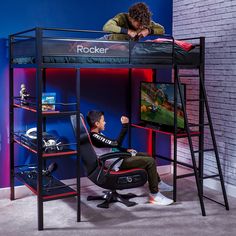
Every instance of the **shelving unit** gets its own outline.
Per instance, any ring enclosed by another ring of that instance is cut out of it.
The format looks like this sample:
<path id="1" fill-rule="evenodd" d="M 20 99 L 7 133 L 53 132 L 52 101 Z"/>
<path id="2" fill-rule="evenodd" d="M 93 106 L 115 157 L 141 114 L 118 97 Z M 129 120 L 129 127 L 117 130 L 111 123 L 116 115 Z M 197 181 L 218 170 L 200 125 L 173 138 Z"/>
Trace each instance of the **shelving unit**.
<path id="1" fill-rule="evenodd" d="M 43 230 L 43 203 L 47 201 L 71 197 L 77 197 L 77 221 L 80 221 L 80 172 L 79 149 L 79 142 L 72 144 L 63 144 L 63 151 L 48 152 L 44 152 L 42 140 L 43 134 L 46 130 L 47 117 L 55 118 L 68 117 L 69 121 L 71 115 L 78 115 L 80 112 L 79 97 L 80 87 L 80 80 L 79 73 L 76 73 L 76 103 L 61 103 L 55 105 L 68 106 L 73 105 L 77 108 L 73 110 L 67 109 L 67 111 L 42 111 L 42 94 L 44 91 L 46 84 L 46 71 L 48 67 L 43 64 L 42 59 L 42 47 L 43 29 L 34 29 L 18 33 L 9 36 L 10 48 L 9 74 L 10 80 L 9 86 L 10 90 L 10 154 L 10 178 L 11 194 L 10 199 L 15 200 L 15 178 L 16 178 L 33 192 L 37 196 L 38 208 L 38 230 Z M 35 68 L 36 86 L 36 97 L 34 102 L 29 102 L 29 105 L 21 105 L 19 97 L 14 95 L 14 68 Z M 46 160 L 58 158 L 65 158 L 72 155 L 76 155 L 76 171 L 77 175 L 75 184 L 69 185 L 64 183 L 53 176 L 44 175 L 43 172 L 46 167 Z M 22 133 L 15 132 L 14 125 L 14 120 L 18 118 L 14 116 L 15 112 L 15 109 L 20 109 L 26 112 L 30 112 L 36 114 L 37 134 L 37 139 L 36 144 L 32 146 L 22 142 Z M 31 39 L 35 39 L 35 64 L 31 65 L 17 65 L 12 62 L 13 54 L 13 45 L 16 40 L 24 38 L 24 34 L 27 34 L 28 32 L 32 32 L 36 34 L 30 37 Z M 26 165 L 23 171 L 15 164 L 15 145 L 19 145 L 35 155 L 37 159 L 37 163 L 34 172 L 28 170 Z M 72 146 L 76 147 L 72 150 L 65 147 L 67 146 Z M 77 137 L 79 137 L 79 128 L 78 130 Z"/>

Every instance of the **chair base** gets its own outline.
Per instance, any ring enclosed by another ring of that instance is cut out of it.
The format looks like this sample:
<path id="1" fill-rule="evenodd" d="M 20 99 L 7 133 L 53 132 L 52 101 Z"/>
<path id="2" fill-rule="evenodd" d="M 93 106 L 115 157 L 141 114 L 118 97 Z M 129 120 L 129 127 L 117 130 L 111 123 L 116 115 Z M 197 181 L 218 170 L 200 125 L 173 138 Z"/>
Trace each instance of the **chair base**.
<path id="1" fill-rule="evenodd" d="M 104 193 L 104 195 L 98 196 L 88 196 L 87 199 L 88 201 L 95 200 L 103 200 L 105 201 L 97 205 L 97 207 L 104 208 L 109 208 L 109 204 L 115 202 L 120 202 L 129 207 L 133 206 L 137 204 L 136 202 L 129 201 L 130 198 L 132 198 L 136 197 L 136 195 L 131 193 L 125 194 L 120 194 L 115 191 L 103 191 Z"/>

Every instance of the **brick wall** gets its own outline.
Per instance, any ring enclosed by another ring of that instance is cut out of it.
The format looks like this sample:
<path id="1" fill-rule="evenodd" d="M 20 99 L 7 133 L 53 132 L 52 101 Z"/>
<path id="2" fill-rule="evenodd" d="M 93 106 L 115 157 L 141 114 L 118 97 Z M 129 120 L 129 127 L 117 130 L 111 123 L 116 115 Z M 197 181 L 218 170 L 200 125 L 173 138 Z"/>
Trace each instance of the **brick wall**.
<path id="1" fill-rule="evenodd" d="M 173 34 L 176 38 L 180 38 L 206 36 L 206 52 L 205 75 L 205 82 L 215 131 L 225 182 L 236 186 L 236 0 L 182 0 L 173 0 Z M 178 150 L 178 158 L 190 163 L 188 148 L 186 148 L 186 141 L 182 141 L 179 145 Z M 216 166 L 211 153 L 205 154 L 205 171 L 211 173 L 216 173 Z M 191 119 L 196 119 L 193 115 L 197 108 L 195 104 L 188 104 L 187 108 L 191 115 Z M 187 96 L 194 96 L 193 85 L 188 86 Z M 205 143 L 206 148 L 211 146 L 211 141 L 206 134 Z M 185 79 L 186 84 L 192 84 L 197 83 L 192 79 Z M 205 132 L 209 134 L 209 129 Z"/>

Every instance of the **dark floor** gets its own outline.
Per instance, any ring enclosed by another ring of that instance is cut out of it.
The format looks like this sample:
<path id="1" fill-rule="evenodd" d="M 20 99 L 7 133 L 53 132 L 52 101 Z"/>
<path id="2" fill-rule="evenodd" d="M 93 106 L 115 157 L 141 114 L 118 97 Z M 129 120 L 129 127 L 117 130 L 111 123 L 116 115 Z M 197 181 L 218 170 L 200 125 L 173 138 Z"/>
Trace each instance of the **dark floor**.
<path id="1" fill-rule="evenodd" d="M 83 179 L 81 194 L 82 222 L 76 223 L 76 200 L 72 198 L 61 200 L 52 201 L 44 203 L 44 231 L 37 231 L 37 198 L 30 194 L 26 194 L 16 193 L 19 199 L 12 201 L 8 199 L 0 199 L 0 236 L 6 236 L 59 235 L 81 235 L 85 236 L 96 235 L 127 235 L 131 236 L 156 235 L 160 235 L 164 236 L 169 235 L 181 236 L 206 235 L 219 236 L 236 235 L 236 198 L 229 198 L 230 207 L 230 211 L 226 211 L 224 207 L 207 200 L 205 202 L 207 217 L 202 217 L 199 202 L 196 193 L 194 182 L 186 180 L 178 180 L 178 199 L 176 203 L 170 206 L 158 206 L 147 203 L 147 186 L 129 191 L 140 195 L 135 200 L 139 204 L 129 208 L 119 203 L 113 203 L 109 209 L 101 209 L 96 207 L 98 202 L 87 202 L 86 197 L 90 194 L 101 193 L 103 190 L 91 184 L 87 179 Z M 206 189 L 207 196 L 212 196 L 219 200 L 223 200 L 218 192 Z M 165 180 L 168 182 L 168 175 Z"/>

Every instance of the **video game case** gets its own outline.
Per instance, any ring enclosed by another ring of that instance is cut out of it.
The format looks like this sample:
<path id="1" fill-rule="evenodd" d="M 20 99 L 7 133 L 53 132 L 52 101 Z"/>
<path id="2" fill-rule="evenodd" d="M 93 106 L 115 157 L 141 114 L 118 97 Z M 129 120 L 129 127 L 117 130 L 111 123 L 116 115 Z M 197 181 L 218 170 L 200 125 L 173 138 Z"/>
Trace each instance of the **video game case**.
<path id="1" fill-rule="evenodd" d="M 42 93 L 42 110 L 43 112 L 48 111 L 46 112 L 51 111 L 55 111 L 56 95 L 56 93 L 54 92 L 50 93 Z"/>

